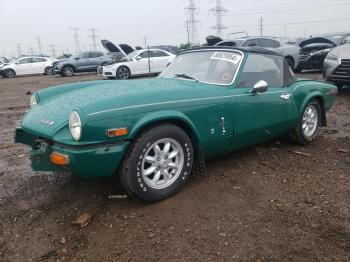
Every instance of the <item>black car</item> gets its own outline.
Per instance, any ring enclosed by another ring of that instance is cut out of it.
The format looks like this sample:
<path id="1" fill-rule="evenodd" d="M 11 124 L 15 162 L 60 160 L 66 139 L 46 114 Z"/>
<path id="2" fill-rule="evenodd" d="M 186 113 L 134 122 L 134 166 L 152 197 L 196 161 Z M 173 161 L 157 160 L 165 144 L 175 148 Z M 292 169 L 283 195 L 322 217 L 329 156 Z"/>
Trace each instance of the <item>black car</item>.
<path id="1" fill-rule="evenodd" d="M 300 72 L 305 69 L 316 70 L 322 70 L 323 68 L 324 61 L 327 55 L 331 50 L 333 48 L 339 45 L 343 44 L 343 42 L 350 34 L 349 32 L 345 34 L 327 35 L 320 37 L 316 37 L 305 40 L 299 43 L 300 49 L 300 59 L 298 67 L 294 70 L 297 72 Z"/>

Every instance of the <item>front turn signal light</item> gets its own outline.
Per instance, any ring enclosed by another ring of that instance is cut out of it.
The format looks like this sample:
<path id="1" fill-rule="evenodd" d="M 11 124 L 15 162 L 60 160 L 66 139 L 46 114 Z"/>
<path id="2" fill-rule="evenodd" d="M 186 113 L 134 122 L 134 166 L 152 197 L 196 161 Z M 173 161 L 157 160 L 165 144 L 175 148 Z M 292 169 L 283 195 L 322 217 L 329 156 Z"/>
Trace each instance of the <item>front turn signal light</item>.
<path id="1" fill-rule="evenodd" d="M 67 155 L 56 152 L 54 152 L 50 154 L 50 160 L 53 164 L 61 166 L 64 166 L 69 164 L 69 156 Z"/>
<path id="2" fill-rule="evenodd" d="M 124 128 L 118 128 L 108 129 L 107 132 L 107 136 L 110 137 L 116 137 L 123 136 L 128 134 L 128 128 L 126 127 L 122 127 Z"/>

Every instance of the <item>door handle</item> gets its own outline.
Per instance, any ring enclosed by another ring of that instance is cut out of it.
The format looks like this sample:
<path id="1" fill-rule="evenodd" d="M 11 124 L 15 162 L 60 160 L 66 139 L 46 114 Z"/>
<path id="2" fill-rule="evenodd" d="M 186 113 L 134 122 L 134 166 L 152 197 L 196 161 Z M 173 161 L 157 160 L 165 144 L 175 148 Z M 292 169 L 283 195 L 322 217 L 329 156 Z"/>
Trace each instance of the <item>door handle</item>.
<path id="1" fill-rule="evenodd" d="M 284 93 L 279 97 L 284 100 L 289 100 L 292 96 L 293 95 L 288 93 Z"/>

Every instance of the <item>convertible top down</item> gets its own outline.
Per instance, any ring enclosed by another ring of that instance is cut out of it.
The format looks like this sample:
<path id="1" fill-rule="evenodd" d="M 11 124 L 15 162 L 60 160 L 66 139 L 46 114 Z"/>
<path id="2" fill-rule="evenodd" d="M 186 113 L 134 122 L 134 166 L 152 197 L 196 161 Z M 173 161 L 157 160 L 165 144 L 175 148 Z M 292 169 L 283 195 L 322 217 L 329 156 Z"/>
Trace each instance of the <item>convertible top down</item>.
<path id="1" fill-rule="evenodd" d="M 326 113 L 333 104 L 337 88 L 331 84 L 319 81 L 295 79 L 293 74 L 283 56 L 274 51 L 257 48 L 206 47 L 187 50 L 179 54 L 171 64 L 156 79 L 150 79 L 119 81 L 94 81 L 62 85 L 41 90 L 32 95 L 31 102 L 31 109 L 25 114 L 22 123 L 15 131 L 15 141 L 32 146 L 31 159 L 34 170 L 47 171 L 67 171 L 75 175 L 86 177 L 97 177 L 119 175 L 122 184 L 129 194 L 147 201 L 158 201 L 173 195 L 185 184 L 193 170 L 194 166 L 203 164 L 203 160 L 282 136 L 287 135 L 300 144 L 307 144 L 315 139 L 321 126 L 326 124 Z"/>

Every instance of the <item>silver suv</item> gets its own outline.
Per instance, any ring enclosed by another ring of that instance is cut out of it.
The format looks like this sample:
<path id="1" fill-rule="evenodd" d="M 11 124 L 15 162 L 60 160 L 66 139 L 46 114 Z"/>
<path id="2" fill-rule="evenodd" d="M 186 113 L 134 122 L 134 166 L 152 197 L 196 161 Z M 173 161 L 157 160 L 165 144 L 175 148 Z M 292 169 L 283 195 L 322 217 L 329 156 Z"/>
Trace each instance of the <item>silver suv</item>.
<path id="1" fill-rule="evenodd" d="M 109 63 L 113 60 L 111 55 L 100 51 L 90 51 L 86 52 L 83 52 L 77 55 L 74 55 L 68 58 L 54 63 L 53 67 L 54 73 L 60 74 L 62 76 L 73 76 L 75 72 L 85 72 L 96 71 L 99 66 L 105 65 Z"/>

